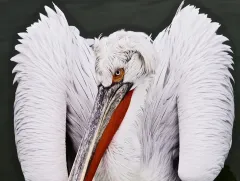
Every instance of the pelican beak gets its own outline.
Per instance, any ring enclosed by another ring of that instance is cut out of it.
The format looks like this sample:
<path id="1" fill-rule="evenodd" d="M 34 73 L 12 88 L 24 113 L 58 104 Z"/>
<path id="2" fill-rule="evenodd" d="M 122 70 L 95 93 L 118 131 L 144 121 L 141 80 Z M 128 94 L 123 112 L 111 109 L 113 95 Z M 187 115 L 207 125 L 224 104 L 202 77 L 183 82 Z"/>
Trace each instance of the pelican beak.
<path id="1" fill-rule="evenodd" d="M 96 147 L 105 129 L 109 122 L 114 111 L 120 103 L 132 86 L 132 83 L 124 83 L 120 82 L 106 88 L 101 85 L 98 88 L 98 93 L 95 102 L 93 110 L 91 115 L 88 129 L 76 155 L 74 163 L 72 167 L 68 181 L 84 181 L 86 172 L 88 168 L 91 159 L 96 149 Z"/>

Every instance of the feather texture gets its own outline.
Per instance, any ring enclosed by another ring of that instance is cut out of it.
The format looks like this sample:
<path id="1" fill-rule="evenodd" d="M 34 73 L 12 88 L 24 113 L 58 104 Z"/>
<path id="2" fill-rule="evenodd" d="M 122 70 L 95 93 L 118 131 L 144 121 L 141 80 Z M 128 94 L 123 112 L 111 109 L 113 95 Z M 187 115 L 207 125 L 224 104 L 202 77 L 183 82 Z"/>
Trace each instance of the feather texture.
<path id="1" fill-rule="evenodd" d="M 174 18 L 170 26 L 160 33 L 154 41 L 155 48 L 158 53 L 159 65 L 152 85 L 149 91 L 148 97 L 144 111 L 145 119 L 140 134 L 143 147 L 143 172 L 144 178 L 153 178 L 150 180 L 178 180 L 177 171 L 174 175 L 174 161 L 178 156 L 178 144 L 180 145 L 179 150 L 179 164 L 178 173 L 181 180 L 186 181 L 214 180 L 219 173 L 223 166 L 231 145 L 233 120 L 234 120 L 234 110 L 233 89 L 230 81 L 232 77 L 229 71 L 233 62 L 232 58 L 229 54 L 231 48 L 223 43 L 228 39 L 221 35 L 217 35 L 216 32 L 220 25 L 211 21 L 205 14 L 199 14 L 199 10 L 192 6 L 187 6 L 181 10 L 182 3 L 178 12 Z"/>
<path id="2" fill-rule="evenodd" d="M 81 146 L 81 142 L 84 135 L 93 106 L 97 91 L 97 85 L 101 83 L 105 86 L 111 86 L 112 75 L 116 69 L 121 68 L 126 70 L 123 82 L 130 82 L 134 84 L 134 92 L 127 112 L 122 123 L 105 153 L 95 175 L 95 181 L 160 181 L 203 181 L 213 181 L 222 168 L 231 145 L 234 112 L 233 91 L 230 80 L 233 79 L 229 71 L 232 67 L 231 48 L 223 43 L 229 39 L 221 35 L 216 34 L 219 24 L 213 22 L 193 6 L 182 7 L 182 2 L 170 26 L 160 32 L 153 43 L 150 37 L 143 33 L 135 32 L 118 31 L 107 37 L 86 40 L 79 35 L 79 30 L 73 26 L 69 26 L 63 13 L 55 6 L 56 12 L 45 6 L 47 16 L 40 15 L 41 20 L 27 29 L 27 33 L 19 33 L 21 43 L 15 47 L 20 53 L 11 59 L 18 63 L 13 71 L 16 75 L 14 81 L 18 82 L 15 104 L 15 132 L 18 155 L 26 181 L 50 180 L 67 181 L 66 147 L 65 142 L 66 131 L 69 137 L 75 153 Z"/>
<path id="3" fill-rule="evenodd" d="M 85 132 L 86 127 L 97 91 L 96 81 L 94 75 L 94 69 L 95 57 L 92 50 L 87 44 L 86 40 L 79 36 L 79 32 L 76 27 L 69 26 L 63 13 L 55 6 L 56 12 L 45 6 L 48 17 L 40 14 L 41 19 L 38 23 L 34 23 L 31 27 L 27 28 L 27 33 L 23 33 L 19 34 L 22 38 L 15 49 L 20 53 L 10 60 L 18 62 L 13 71 L 16 74 L 14 82 L 18 81 L 14 109 L 15 136 L 18 154 L 24 175 L 26 180 L 36 180 L 67 181 L 66 150 L 65 139 L 67 131 L 76 152 Z"/>

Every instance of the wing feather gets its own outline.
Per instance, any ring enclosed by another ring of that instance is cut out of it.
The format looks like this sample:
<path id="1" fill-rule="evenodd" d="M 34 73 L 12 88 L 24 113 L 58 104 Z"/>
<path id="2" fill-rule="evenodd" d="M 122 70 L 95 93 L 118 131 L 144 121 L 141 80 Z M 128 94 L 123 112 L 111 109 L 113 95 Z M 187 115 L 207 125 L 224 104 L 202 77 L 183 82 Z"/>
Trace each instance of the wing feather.
<path id="1" fill-rule="evenodd" d="M 27 28 L 27 33 L 19 33 L 20 39 L 20 44 L 15 47 L 19 54 L 12 58 L 17 64 L 13 70 L 16 75 L 14 81 L 19 83 L 16 91 L 14 109 L 14 116 L 15 136 L 18 155 L 24 175 L 26 180 L 57 181 L 63 181 L 67 180 L 66 148 L 66 129 L 76 150 L 77 150 L 85 131 L 87 123 L 93 104 L 96 95 L 97 89 L 94 73 L 95 56 L 84 38 L 80 37 L 78 29 L 68 25 L 67 21 L 64 15 L 58 7 L 54 5 L 56 12 L 45 5 L 47 16 L 40 14 L 41 20 Z"/>
<path id="2" fill-rule="evenodd" d="M 232 76 L 229 71 L 232 67 L 233 62 L 229 52 L 232 52 L 229 46 L 223 43 L 229 39 L 221 35 L 217 35 L 216 32 L 220 25 L 214 22 L 204 14 L 200 14 L 198 9 L 193 6 L 189 5 L 182 9 L 183 3 L 182 3 L 170 26 L 160 33 L 154 41 L 154 46 L 158 54 L 159 64 L 156 70 L 156 74 L 152 84 L 148 91 L 148 96 L 146 106 L 143 113 L 145 118 L 142 131 L 143 157 L 146 172 L 142 171 L 145 178 L 156 178 L 152 180 L 179 180 L 178 175 L 174 174 L 174 160 L 178 155 L 175 154 L 179 145 L 179 159 L 178 172 L 180 179 L 184 181 L 201 180 L 214 180 L 223 166 L 231 145 L 233 120 L 234 120 L 234 106 L 233 91 L 231 83 Z M 150 170 L 159 170 L 157 174 Z"/>

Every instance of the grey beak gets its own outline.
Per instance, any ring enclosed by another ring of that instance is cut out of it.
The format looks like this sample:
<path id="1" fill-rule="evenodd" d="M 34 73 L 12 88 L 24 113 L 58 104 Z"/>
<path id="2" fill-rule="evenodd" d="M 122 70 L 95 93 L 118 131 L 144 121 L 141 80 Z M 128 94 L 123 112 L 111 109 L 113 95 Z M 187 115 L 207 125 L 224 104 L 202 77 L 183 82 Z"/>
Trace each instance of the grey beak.
<path id="1" fill-rule="evenodd" d="M 114 85 L 106 88 L 101 85 L 98 88 L 98 92 L 90 119 L 88 129 L 82 142 L 78 150 L 68 181 L 83 181 L 90 161 L 92 156 L 95 151 L 96 146 L 98 143 L 114 111 L 126 94 L 132 87 L 132 83 L 121 83 L 114 84 Z"/>

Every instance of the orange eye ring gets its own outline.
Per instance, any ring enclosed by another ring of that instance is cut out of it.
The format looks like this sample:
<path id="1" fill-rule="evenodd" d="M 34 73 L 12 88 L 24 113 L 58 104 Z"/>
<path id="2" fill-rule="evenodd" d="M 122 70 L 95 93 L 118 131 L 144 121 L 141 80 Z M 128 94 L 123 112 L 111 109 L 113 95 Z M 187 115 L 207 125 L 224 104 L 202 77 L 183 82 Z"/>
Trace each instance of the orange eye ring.
<path id="1" fill-rule="evenodd" d="M 112 82 L 115 83 L 117 83 L 123 80 L 125 72 L 123 68 L 119 68 L 121 69 L 117 69 L 114 74 L 112 78 Z"/>

